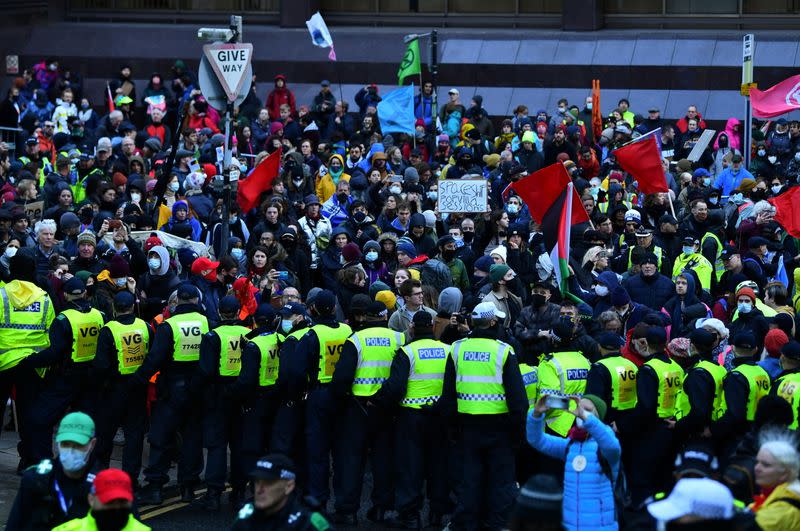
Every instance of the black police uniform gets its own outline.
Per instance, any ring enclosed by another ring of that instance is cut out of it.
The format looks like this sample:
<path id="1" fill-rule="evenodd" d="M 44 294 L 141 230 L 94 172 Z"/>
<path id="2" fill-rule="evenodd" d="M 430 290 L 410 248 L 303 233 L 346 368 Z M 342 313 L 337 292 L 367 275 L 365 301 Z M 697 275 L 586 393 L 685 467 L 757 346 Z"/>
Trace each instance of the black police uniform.
<path id="1" fill-rule="evenodd" d="M 38 464 L 30 467 L 24 471 L 19 488 L 6 525 L 6 530 L 23 531 L 49 531 L 54 527 L 73 519 L 85 517 L 90 509 L 87 496 L 91 490 L 95 475 L 102 469 L 91 456 L 87 473 L 76 479 L 67 477 L 58 459 L 44 459 Z"/>

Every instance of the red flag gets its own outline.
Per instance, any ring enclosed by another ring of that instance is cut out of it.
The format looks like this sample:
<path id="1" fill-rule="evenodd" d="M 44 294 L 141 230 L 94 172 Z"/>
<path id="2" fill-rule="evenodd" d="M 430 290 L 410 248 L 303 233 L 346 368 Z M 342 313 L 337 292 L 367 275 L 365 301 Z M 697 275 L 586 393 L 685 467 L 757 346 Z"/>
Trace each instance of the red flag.
<path id="1" fill-rule="evenodd" d="M 107 101 L 109 109 L 109 112 L 113 112 L 115 110 L 114 99 L 113 99 L 109 84 L 107 84 Z"/>
<path id="2" fill-rule="evenodd" d="M 621 167 L 636 178 L 638 184 L 638 190 L 644 194 L 648 194 L 668 191 L 660 154 L 655 138 L 652 136 L 645 140 L 628 144 L 612 152 Z"/>
<path id="3" fill-rule="evenodd" d="M 281 150 L 277 150 L 268 156 L 260 163 L 253 170 L 245 179 L 239 181 L 237 192 L 237 201 L 243 212 L 247 212 L 258 206 L 260 195 L 264 192 L 270 190 L 272 181 L 279 173 L 279 169 L 281 157 Z"/>
<path id="4" fill-rule="evenodd" d="M 770 118 L 795 110 L 800 109 L 800 75 L 795 75 L 764 91 L 753 88 L 750 92 L 750 98 L 754 116 L 758 118 Z"/>
<path id="5" fill-rule="evenodd" d="M 793 187 L 786 192 L 776 197 L 767 200 L 776 208 L 776 213 L 774 219 L 791 235 L 796 238 L 800 238 L 800 209 L 796 206 L 800 200 L 800 187 Z"/>
<path id="6" fill-rule="evenodd" d="M 541 223 L 550 208 L 557 201 L 571 179 L 562 163 L 558 162 L 537 171 L 513 183 L 509 187 L 519 195 L 528 207 L 533 217 L 537 222 Z M 588 221 L 588 216 L 583 207 L 577 192 L 573 191 L 572 225 Z"/>

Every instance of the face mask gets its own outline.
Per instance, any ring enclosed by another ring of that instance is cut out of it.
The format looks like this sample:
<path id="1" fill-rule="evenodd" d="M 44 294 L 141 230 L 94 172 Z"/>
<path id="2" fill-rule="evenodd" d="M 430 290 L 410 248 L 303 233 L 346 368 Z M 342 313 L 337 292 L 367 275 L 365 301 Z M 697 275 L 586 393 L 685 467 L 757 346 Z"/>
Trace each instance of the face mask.
<path id="1" fill-rule="evenodd" d="M 768 161 L 772 164 L 775 164 L 777 160 L 777 157 L 773 155 L 768 157 Z"/>
<path id="2" fill-rule="evenodd" d="M 81 470 L 88 463 L 89 452 L 73 448 L 59 447 L 59 459 L 64 469 L 69 472 L 76 472 Z"/>
<path id="3" fill-rule="evenodd" d="M 347 201 L 347 194 L 342 192 L 337 194 L 337 199 L 339 203 L 346 203 Z"/>
<path id="4" fill-rule="evenodd" d="M 177 192 L 179 189 L 180 185 L 178 182 L 174 182 L 169 184 L 169 189 L 173 192 Z"/>
<path id="5" fill-rule="evenodd" d="M 685 245 L 682 249 L 684 255 L 689 255 L 694 253 L 694 247 L 686 246 Z"/>
<path id="6" fill-rule="evenodd" d="M 281 321 L 281 328 L 283 332 L 288 334 L 292 329 L 294 325 L 293 325 L 293 321 L 285 319 Z"/>
<path id="7" fill-rule="evenodd" d="M 800 152 L 799 152 L 797 153 L 796 153 L 794 157 L 796 159 L 794 160 L 800 161 Z"/>
<path id="8" fill-rule="evenodd" d="M 543 306 L 547 301 L 545 296 L 540 294 L 533 294 L 532 297 L 532 306 L 536 308 Z"/>
<path id="9" fill-rule="evenodd" d="M 238 248 L 234 248 L 232 249 L 231 250 L 231 256 L 235 258 L 237 260 L 241 260 L 242 256 L 243 258 L 245 253 L 244 249 Z"/>
<path id="10" fill-rule="evenodd" d="M 392 185 L 389 190 L 393 194 L 400 194 L 402 190 L 400 186 L 396 185 Z"/>
<path id="11" fill-rule="evenodd" d="M 726 139 L 720 139 L 718 143 L 718 144 L 720 148 L 724 148 L 727 147 L 728 143 Z"/>
<path id="12" fill-rule="evenodd" d="M 709 197 L 709 203 L 713 205 L 717 205 L 719 202 L 719 198 L 715 196 L 711 196 L 713 197 Z"/>
<path id="13" fill-rule="evenodd" d="M 366 213 L 362 212 L 363 211 L 358 211 L 353 214 L 353 218 L 357 223 L 362 224 L 366 219 Z"/>
<path id="14" fill-rule="evenodd" d="M 446 249 L 442 251 L 442 255 L 443 259 L 447 262 L 451 261 L 455 256 L 457 251 L 454 249 Z"/>
<path id="15" fill-rule="evenodd" d="M 711 178 L 709 177 L 707 177 L 703 179 L 703 185 L 707 187 L 711 185 Z"/>
<path id="16" fill-rule="evenodd" d="M 559 107 L 558 110 L 559 113 L 564 114 L 566 111 L 567 110 L 566 107 Z"/>
<path id="17" fill-rule="evenodd" d="M 148 260 L 148 265 L 150 269 L 154 270 L 158 270 L 161 266 L 161 260 L 157 258 L 151 258 L 149 259 Z"/>
<path id="18" fill-rule="evenodd" d="M 18 250 L 16 247 L 7 247 L 5 250 L 4 254 L 9 258 L 14 257 Z"/>
<path id="19" fill-rule="evenodd" d="M 463 247 L 464 243 L 464 241 L 462 237 L 454 237 L 455 243 L 457 248 L 459 248 Z"/>
<path id="20" fill-rule="evenodd" d="M 375 262 L 378 258 L 378 253 L 375 251 L 370 251 L 366 253 L 365 257 L 368 262 Z"/>
<path id="21" fill-rule="evenodd" d="M 111 509 L 105 509 L 96 511 L 92 511 L 92 515 L 97 525 L 98 531 L 120 531 L 126 527 L 130 516 L 130 509 L 126 508 L 115 508 Z"/>
<path id="22" fill-rule="evenodd" d="M 429 191 L 428 193 L 427 191 L 427 196 L 430 200 L 435 201 L 437 200 L 438 196 L 438 191 Z"/>
<path id="23" fill-rule="evenodd" d="M 586 107 L 589 111 L 590 110 L 593 108 L 593 104 L 590 102 L 588 103 L 586 103 Z"/>
<path id="24" fill-rule="evenodd" d="M 575 421 L 575 426 L 578 428 L 583 428 L 585 423 L 584 419 L 580 418 L 576 418 Z"/>
<path id="25" fill-rule="evenodd" d="M 120 278 L 114 280 L 116 286 L 119 287 L 123 287 L 126 285 L 127 279 L 125 278 Z"/>
<path id="26" fill-rule="evenodd" d="M 140 202 L 141 198 L 141 194 L 137 193 L 131 193 L 131 200 L 135 203 L 136 203 Z"/>
<path id="27" fill-rule="evenodd" d="M 83 110 L 88 110 L 89 108 L 90 107 L 88 103 L 84 103 L 80 105 Z"/>
<path id="28" fill-rule="evenodd" d="M 752 305 L 749 303 L 738 303 L 737 305 L 737 309 L 739 313 L 745 314 L 750 313 L 752 309 Z"/>
<path id="29" fill-rule="evenodd" d="M 293 184 L 294 182 L 295 187 L 300 187 L 302 183 L 302 178 L 298 178 L 300 179 L 293 179 Z"/>
<path id="30" fill-rule="evenodd" d="M 771 187 L 771 189 L 772 193 L 776 195 L 779 193 L 782 187 L 781 185 L 775 185 Z"/>
<path id="31" fill-rule="evenodd" d="M 510 214 L 516 214 L 519 210 L 519 206 L 515 204 L 508 204 L 507 207 L 507 212 Z"/>
<path id="32" fill-rule="evenodd" d="M 757 151 L 757 155 L 760 157 L 764 157 L 766 155 L 766 151 L 762 149 Z"/>
<path id="33" fill-rule="evenodd" d="M 607 286 L 603 285 L 595 285 L 594 290 L 597 296 L 603 297 L 608 295 L 609 293 L 609 289 Z"/>
<path id="34" fill-rule="evenodd" d="M 474 237 L 474 232 L 464 232 L 463 235 L 463 241 L 466 243 L 470 243 L 473 241 Z"/>
<path id="35" fill-rule="evenodd" d="M 737 194 L 733 194 L 730 198 L 731 201 L 738 203 L 743 201 L 743 194 L 739 193 L 735 193 Z"/>

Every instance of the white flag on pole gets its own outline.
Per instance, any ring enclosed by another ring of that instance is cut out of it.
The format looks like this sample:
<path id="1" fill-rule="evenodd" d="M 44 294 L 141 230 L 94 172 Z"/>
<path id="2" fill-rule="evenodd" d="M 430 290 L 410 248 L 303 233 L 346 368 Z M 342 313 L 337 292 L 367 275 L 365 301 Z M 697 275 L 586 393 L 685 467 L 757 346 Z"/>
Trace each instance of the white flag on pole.
<path id="1" fill-rule="evenodd" d="M 319 12 L 316 12 L 306 23 L 308 28 L 314 45 L 319 47 L 331 49 L 328 56 L 330 60 L 336 61 L 336 56 L 333 43 L 332 38 L 325 22 Z"/>

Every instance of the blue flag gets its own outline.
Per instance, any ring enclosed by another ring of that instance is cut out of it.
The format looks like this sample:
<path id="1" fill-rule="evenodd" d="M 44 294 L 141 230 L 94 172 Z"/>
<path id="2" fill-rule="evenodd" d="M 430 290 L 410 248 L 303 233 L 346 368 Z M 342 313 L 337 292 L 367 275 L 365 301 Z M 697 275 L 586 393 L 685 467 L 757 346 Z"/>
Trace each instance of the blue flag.
<path id="1" fill-rule="evenodd" d="M 377 104 L 377 111 L 382 133 L 389 133 L 396 132 L 414 135 L 415 131 L 414 96 L 414 85 L 412 84 L 393 91 L 386 95 L 383 100 Z"/>

